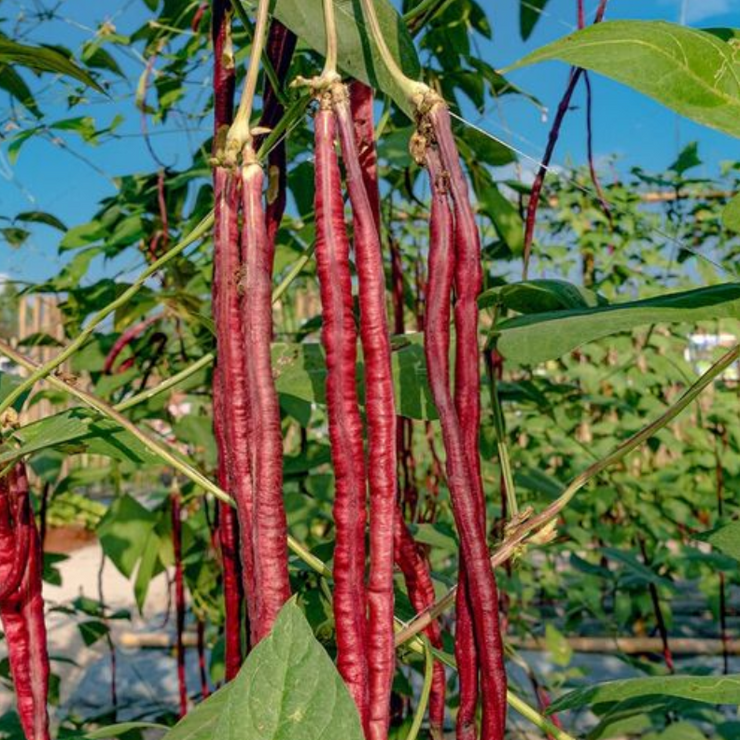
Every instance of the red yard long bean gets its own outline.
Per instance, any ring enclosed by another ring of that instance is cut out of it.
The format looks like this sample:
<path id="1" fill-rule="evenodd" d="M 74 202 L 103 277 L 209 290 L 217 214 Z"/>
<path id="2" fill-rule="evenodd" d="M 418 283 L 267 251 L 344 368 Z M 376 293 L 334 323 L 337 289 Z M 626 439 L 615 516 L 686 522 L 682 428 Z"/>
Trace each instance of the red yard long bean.
<path id="1" fill-rule="evenodd" d="M 151 325 L 163 319 L 163 315 L 159 314 L 154 316 L 150 316 L 124 331 L 118 338 L 107 355 L 104 362 L 103 372 L 109 375 L 112 371 L 116 360 L 122 351 L 137 338 L 143 334 Z"/>
<path id="2" fill-rule="evenodd" d="M 391 370 L 390 341 L 386 311 L 384 274 L 380 240 L 371 200 L 368 196 L 356 143 L 354 126 L 346 88 L 338 84 L 332 87 L 333 105 L 338 128 L 349 196 L 353 214 L 354 240 L 357 273 L 359 279 L 360 331 L 365 367 L 365 385 L 368 438 L 368 476 L 370 495 L 370 568 L 368 583 L 369 718 L 368 733 L 369 740 L 386 740 L 389 723 L 389 701 L 394 672 L 395 658 L 393 643 L 393 596 L 394 530 L 396 502 L 396 417 Z"/>
<path id="3" fill-rule="evenodd" d="M 357 705 L 363 726 L 367 726 L 368 704 L 368 659 L 366 643 L 366 598 L 364 578 L 365 557 L 366 483 L 362 421 L 359 410 L 356 386 L 357 332 L 354 319 L 349 260 L 349 240 L 346 232 L 340 172 L 335 146 L 336 126 L 330 103 L 323 95 L 320 109 L 315 118 L 315 168 L 316 260 L 322 306 L 322 340 L 326 355 L 327 377 L 326 386 L 329 432 L 336 485 L 334 512 L 336 535 L 334 554 L 334 585 L 333 600 L 337 640 L 337 667 Z"/>
<path id="4" fill-rule="evenodd" d="M 257 588 L 254 578 L 254 495 L 250 454 L 250 398 L 244 346 L 239 282 L 241 273 L 241 260 L 239 249 L 238 211 L 240 195 L 238 178 L 226 167 L 216 167 L 214 175 L 215 217 L 213 299 L 218 358 L 215 372 L 219 374 L 218 382 L 214 386 L 214 412 L 222 416 L 224 449 L 220 450 L 228 472 L 229 489 L 235 500 L 239 525 L 242 578 L 250 625 L 253 631 L 258 623 Z"/>
<path id="5" fill-rule="evenodd" d="M 14 684 L 19 717 L 26 740 L 49 740 L 47 701 L 49 681 L 49 662 L 47 650 L 41 575 L 42 555 L 38 533 L 28 498 L 28 484 L 23 463 L 18 463 L 0 482 L 0 578 L 5 580 L 10 569 L 19 538 L 28 538 L 28 556 L 22 576 L 15 589 L 0 599 L 0 615 L 7 644 L 10 666 Z"/>
<path id="6" fill-rule="evenodd" d="M 435 593 L 426 559 L 409 531 L 400 508 L 398 508 L 395 532 L 395 553 L 396 561 L 403 574 L 409 598 L 415 610 L 419 613 L 431 606 L 435 600 Z M 433 675 L 429 703 L 429 719 L 431 740 L 441 740 L 443 736 L 445 705 L 446 680 L 444 667 L 440 660 L 434 660 Z M 443 649 L 440 624 L 435 619 L 425 631 L 433 647 Z"/>
<path id="7" fill-rule="evenodd" d="M 374 95 L 371 87 L 358 80 L 353 80 L 349 86 L 350 98 L 350 106 L 355 130 L 360 168 L 376 225 L 380 229 L 380 201 L 378 184 L 377 163 L 373 117 L 373 111 Z"/>
<path id="8" fill-rule="evenodd" d="M 238 523 L 236 513 L 230 505 L 219 500 L 218 505 L 218 524 L 217 531 L 222 567 L 222 585 L 224 597 L 224 635 L 225 647 L 224 656 L 226 681 L 231 681 L 237 674 L 243 661 L 242 638 L 242 604 L 244 595 L 240 572 Z M 231 486 L 225 452 L 228 448 L 223 427 L 224 423 L 223 397 L 219 390 L 219 379 L 220 373 L 216 371 L 213 378 L 214 394 L 214 432 L 219 453 L 218 468 L 218 482 L 222 489 L 229 490 Z"/>
<path id="9" fill-rule="evenodd" d="M 271 367 L 272 313 L 272 278 L 274 246 L 268 239 L 262 196 L 264 176 L 251 148 L 246 147 L 241 174 L 243 226 L 242 239 L 244 274 L 242 284 L 242 321 L 244 328 L 243 353 L 247 355 L 247 385 L 250 395 L 250 406 L 252 479 L 254 488 L 254 529 L 253 533 L 255 585 L 257 620 L 250 622 L 255 644 L 268 634 L 281 607 L 290 596 L 287 549 L 287 524 L 282 495 L 282 442 L 280 410 Z"/>
<path id="10" fill-rule="evenodd" d="M 453 223 L 448 190 L 460 197 L 460 184 L 455 182 L 455 173 L 449 150 L 449 141 L 435 128 L 440 145 L 440 153 L 433 147 L 427 148 L 426 161 L 433 189 L 431 223 L 425 348 L 430 386 L 439 415 L 446 452 L 447 479 L 453 504 L 453 511 L 459 535 L 469 594 L 467 602 L 470 606 L 483 690 L 483 714 L 482 737 L 486 740 L 502 740 L 505 731 L 506 677 L 503 662 L 503 650 L 498 622 L 498 596 L 494 575 L 490 567 L 484 526 L 481 520 L 478 490 L 470 462 L 469 449 L 470 437 L 463 430 L 458 409 L 450 394 L 448 361 L 449 343 L 450 294 L 453 280 L 461 272 L 456 265 L 461 250 L 458 236 L 462 227 Z M 456 218 L 463 209 L 456 205 Z M 461 405 L 465 414 L 470 411 Z"/>
<path id="11" fill-rule="evenodd" d="M 283 137 L 268 154 L 268 186 L 267 203 L 265 211 L 268 242 L 274 244 L 286 205 L 287 183 L 286 141 Z M 277 20 L 272 20 L 266 45 L 266 54 L 273 67 L 278 82 L 282 84 L 287 76 L 297 39 L 295 35 Z M 284 109 L 268 78 L 267 77 L 263 99 L 263 109 L 260 121 L 260 127 L 272 129 L 283 115 Z"/>
<path id="12" fill-rule="evenodd" d="M 214 428 L 218 451 L 219 484 L 230 492 L 236 501 L 238 515 L 227 505 L 220 502 L 219 535 L 223 573 L 225 624 L 225 672 L 227 681 L 235 677 L 242 663 L 242 602 L 245 592 L 248 598 L 248 611 L 253 615 L 252 492 L 247 443 L 247 415 L 246 370 L 242 353 L 242 337 L 238 285 L 240 265 L 238 222 L 239 193 L 237 180 L 228 169 L 218 166 L 214 171 L 215 228 L 212 295 L 218 357 L 213 376 L 213 402 Z M 212 33 L 215 59 L 213 84 L 214 94 L 214 154 L 218 155 L 220 146 L 233 117 L 235 82 L 235 70 L 231 37 L 231 13 L 229 0 L 213 0 Z M 244 529 L 240 539 L 237 515 Z M 240 575 L 240 544 L 242 557 Z"/>

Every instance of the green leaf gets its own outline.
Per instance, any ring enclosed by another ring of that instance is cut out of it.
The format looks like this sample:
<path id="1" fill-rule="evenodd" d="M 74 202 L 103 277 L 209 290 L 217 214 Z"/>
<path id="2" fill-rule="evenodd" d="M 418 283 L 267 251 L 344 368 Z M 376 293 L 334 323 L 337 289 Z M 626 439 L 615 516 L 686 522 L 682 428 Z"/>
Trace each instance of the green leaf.
<path id="1" fill-rule="evenodd" d="M 736 560 L 740 561 L 740 521 L 735 521 L 716 530 L 707 536 L 706 539 L 713 547 L 728 555 Z"/>
<path id="2" fill-rule="evenodd" d="M 550 0 L 520 0 L 520 33 L 523 40 L 527 40 L 533 31 L 535 26 L 542 16 L 542 11 Z"/>
<path id="3" fill-rule="evenodd" d="M 40 223 L 50 226 L 63 232 L 67 231 L 67 227 L 60 219 L 53 215 L 42 211 L 30 211 L 26 212 L 20 213 L 13 220 L 31 223 Z"/>
<path id="4" fill-rule="evenodd" d="M 589 308 L 607 304 L 606 299 L 591 290 L 564 280 L 554 279 L 535 279 L 492 288 L 480 295 L 478 301 L 480 308 L 487 308 L 499 303 L 504 307 L 523 314 L 534 314 L 572 309 Z"/>
<path id="5" fill-rule="evenodd" d="M 547 60 L 559 60 L 600 73 L 633 88 L 694 121 L 736 136 L 740 136 L 740 64 L 736 61 L 733 47 L 713 34 L 661 21 L 620 21 L 595 24 L 536 50 L 515 64 L 512 69 Z"/>
<path id="6" fill-rule="evenodd" d="M 555 311 L 513 318 L 501 323 L 496 334 L 498 349 L 507 360 L 521 364 L 535 364 L 559 357 L 586 343 L 640 326 L 661 323 L 695 323 L 702 320 L 740 317 L 740 284 L 730 283 L 710 287 L 674 293 L 643 300 L 590 308 Z"/>
<path id="7" fill-rule="evenodd" d="M 157 522 L 156 514 L 148 510 L 129 495 L 125 494 L 116 499 L 97 527 L 97 533 L 103 549 L 105 553 L 124 576 L 130 578 L 137 563 L 144 553 L 150 535 Z"/>
<path id="8" fill-rule="evenodd" d="M 23 378 L 17 375 L 6 372 L 0 372 L 0 401 L 1 401 L 23 383 Z M 14 402 L 13 407 L 16 411 L 20 411 L 28 396 L 28 392 Z"/>
<path id="9" fill-rule="evenodd" d="M 110 738 L 115 738 L 120 737 L 134 730 L 142 730 L 151 729 L 168 730 L 167 726 L 151 722 L 131 721 L 116 724 L 92 731 L 84 735 L 85 740 L 107 740 Z"/>
<path id="10" fill-rule="evenodd" d="M 99 620 L 88 620 L 77 624 L 82 638 L 86 646 L 89 647 L 94 644 L 100 639 L 109 633 L 109 628 L 105 623 Z"/>
<path id="11" fill-rule="evenodd" d="M 714 704 L 740 704 L 740 675 L 729 675 L 725 676 L 663 676 L 613 681 L 584 687 L 568 693 L 554 701 L 548 709 L 549 713 L 608 704 L 638 697 L 659 695 L 665 697 L 673 697 Z"/>
<path id="12" fill-rule="evenodd" d="M 326 365 L 322 346 L 317 343 L 274 343 L 272 350 L 273 366 L 275 370 L 276 388 L 281 396 L 292 397 L 313 403 L 325 404 Z M 436 412 L 426 378 L 426 369 L 421 336 L 405 335 L 399 338 L 401 346 L 394 347 L 392 353 L 392 369 L 397 410 L 400 415 L 415 419 L 437 419 Z M 364 366 L 360 359 L 357 369 L 358 377 L 358 392 L 362 393 L 364 388 L 363 380 Z"/>
<path id="13" fill-rule="evenodd" d="M 0 456 L 0 465 L 9 462 L 20 456 L 46 449 L 74 444 L 91 453 L 104 455 L 112 458 L 137 464 L 153 464 L 159 461 L 139 440 L 112 420 L 101 418 L 96 412 L 82 408 L 72 408 L 44 418 L 18 429 L 14 435 L 21 443 L 19 447 L 5 451 Z"/>
<path id="14" fill-rule="evenodd" d="M 311 628 L 299 607 L 291 599 L 281 610 L 270 634 L 253 649 L 236 678 L 190 713 L 165 736 L 163 740 L 297 740 L 362 740 L 363 735 L 357 711 L 345 685 L 328 655 L 312 633 Z"/>
<path id="15" fill-rule="evenodd" d="M 550 623 L 546 624 L 545 643 L 554 663 L 559 666 L 564 667 L 568 666 L 572 658 L 573 651 L 564 635 Z"/>
<path id="16" fill-rule="evenodd" d="M 369 84 L 387 94 L 405 111 L 411 115 L 410 104 L 402 90 L 387 71 L 364 20 L 359 3 L 354 0 L 335 0 L 339 66 L 344 73 Z M 272 11 L 274 16 L 285 25 L 310 47 L 322 54 L 326 48 L 322 8 L 322 0 L 276 0 Z M 410 78 L 417 79 L 421 71 L 415 47 L 404 22 L 389 0 L 375 0 L 374 4 L 383 36 L 399 66 Z"/>
<path id="17" fill-rule="evenodd" d="M 29 88 L 21 76 L 10 66 L 6 64 L 0 64 L 0 88 L 6 90 L 10 95 L 16 99 L 37 118 L 41 117 L 41 113 Z"/>
<path id="18" fill-rule="evenodd" d="M 740 194 L 733 196 L 723 209 L 721 217 L 725 228 L 735 232 L 740 232 Z"/>
<path id="19" fill-rule="evenodd" d="M 0 233 L 11 248 L 18 248 L 22 246 L 30 235 L 28 230 L 17 227 L 0 228 Z"/>
<path id="20" fill-rule="evenodd" d="M 58 51 L 50 48 L 23 45 L 4 37 L 0 39 L 0 62 L 12 65 L 21 65 L 40 72 L 48 72 L 61 74 L 78 80 L 100 92 L 104 92 L 98 83 L 84 70 Z"/>
<path id="21" fill-rule="evenodd" d="M 702 160 L 698 156 L 698 142 L 691 142 L 680 152 L 678 157 L 674 163 L 670 165 L 669 169 L 674 171 L 679 175 L 683 175 L 687 170 L 702 164 Z"/>

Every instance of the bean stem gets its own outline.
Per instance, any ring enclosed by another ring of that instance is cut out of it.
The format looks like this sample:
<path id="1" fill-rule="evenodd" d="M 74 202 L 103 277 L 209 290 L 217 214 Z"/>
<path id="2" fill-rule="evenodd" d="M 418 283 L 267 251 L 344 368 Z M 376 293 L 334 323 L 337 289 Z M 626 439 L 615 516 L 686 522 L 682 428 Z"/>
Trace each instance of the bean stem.
<path id="1" fill-rule="evenodd" d="M 430 642 L 427 637 L 421 636 L 424 647 L 424 656 L 425 660 L 424 671 L 424 679 L 418 705 L 416 711 L 412 724 L 407 735 L 406 740 L 415 740 L 418 736 L 427 707 L 432 687 L 432 683 L 434 672 L 434 657 Z"/>
<path id="2" fill-rule="evenodd" d="M 269 4 L 269 0 L 259 0 L 257 11 L 257 18 L 251 46 L 249 63 L 245 85 L 236 115 L 227 137 L 227 157 L 237 157 L 245 146 L 251 142 L 252 136 L 250 124 L 261 59 L 265 41 Z"/>

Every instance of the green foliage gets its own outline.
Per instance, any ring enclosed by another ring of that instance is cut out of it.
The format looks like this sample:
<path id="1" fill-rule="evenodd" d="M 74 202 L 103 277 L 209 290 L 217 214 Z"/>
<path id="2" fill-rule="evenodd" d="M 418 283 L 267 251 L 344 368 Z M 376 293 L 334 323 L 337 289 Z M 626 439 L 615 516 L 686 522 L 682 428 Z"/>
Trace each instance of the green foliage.
<path id="1" fill-rule="evenodd" d="M 740 136 L 740 86 L 737 81 L 738 65 L 732 45 L 707 32 L 660 21 L 611 21 L 590 26 L 536 50 L 514 65 L 511 69 L 542 61 L 555 59 L 598 72 L 630 86 L 691 119 L 735 136 Z"/>
<path id="2" fill-rule="evenodd" d="M 249 655 L 237 677 L 194 710 L 165 736 L 164 740 L 235 740 L 246 737 L 264 740 L 361 740 L 363 733 L 354 703 L 329 656 L 313 635 L 311 628 L 299 607 L 292 600 L 283 607 L 270 633 Z"/>
<path id="3" fill-rule="evenodd" d="M 711 676 L 665 676 L 607 682 L 571 692 L 555 701 L 549 708 L 550 713 L 589 706 L 596 707 L 600 705 L 645 697 L 658 696 L 664 699 L 675 697 L 713 704 L 740 704 L 740 676 L 730 675 L 721 677 Z"/>

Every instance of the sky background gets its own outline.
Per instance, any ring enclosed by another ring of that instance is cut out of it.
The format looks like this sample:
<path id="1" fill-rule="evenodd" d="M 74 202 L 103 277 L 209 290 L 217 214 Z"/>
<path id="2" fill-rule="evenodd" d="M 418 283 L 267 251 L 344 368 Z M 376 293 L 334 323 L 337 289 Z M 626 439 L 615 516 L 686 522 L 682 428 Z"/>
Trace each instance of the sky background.
<path id="1" fill-rule="evenodd" d="M 49 121 L 85 114 L 95 117 L 97 127 L 105 127 L 119 112 L 127 120 L 118 130 L 119 137 L 93 148 L 72 136 L 65 136 L 65 148 L 37 136 L 25 144 L 15 165 L 9 163 L 7 141 L 0 139 L 0 217 L 10 217 L 23 210 L 46 210 L 71 226 L 90 220 L 101 199 L 115 192 L 113 176 L 157 168 L 141 135 L 139 112 L 135 109 L 133 91 L 145 65 L 134 50 L 108 46 L 130 79 L 114 83 L 113 102 L 95 94 L 83 111 L 67 111 L 64 87 L 46 75 L 40 84 L 45 90 L 38 98 Z M 615 155 L 620 172 L 638 165 L 649 171 L 667 168 L 683 145 L 696 140 L 705 165 L 694 172 L 698 175 L 717 175 L 721 161 L 740 159 L 738 142 L 728 136 L 705 129 L 614 82 L 592 74 L 594 101 L 594 143 L 597 162 Z M 527 44 L 519 38 L 519 0 L 480 0 L 483 6 L 489 7 L 494 39 L 479 44 L 480 54 L 497 68 L 506 67 L 532 49 L 575 30 L 575 0 L 551 0 Z M 59 6 L 64 19 L 30 30 L 27 41 L 61 43 L 76 51 L 104 20 L 113 23 L 120 32 L 128 35 L 150 17 L 143 0 L 110 0 L 93 4 L 86 0 L 65 0 Z M 525 170 L 541 157 L 551 120 L 523 97 L 509 95 L 491 103 L 483 116 L 473 110 L 463 111 L 471 122 L 520 149 Z M 739 26 L 740 0 L 610 0 L 606 18 L 661 19 L 696 26 Z M 59 231 L 40 227 L 19 250 L 0 242 L 0 273 L 18 281 L 37 281 L 56 274 L 67 256 L 58 254 Z M 210 119 L 199 123 L 175 117 L 162 125 L 148 124 L 158 155 L 168 166 L 183 167 L 190 161 L 191 152 L 210 134 Z M 553 61 L 516 71 L 509 79 L 535 96 L 551 111 L 555 110 L 567 80 L 568 67 Z M 567 116 L 553 160 L 555 167 L 586 162 L 582 90 L 574 98 L 575 109 Z M 6 30 L 26 11 L 37 9 L 41 0 L 0 0 L 0 15 L 7 19 Z M 202 84 L 194 85 L 192 96 L 205 99 L 208 94 L 209 63 L 204 58 Z M 116 274 L 136 265 L 98 264 L 95 273 Z M 0 92 L 0 120 L 7 121 L 7 98 Z M 587 0 L 590 22 L 597 3 Z"/>

